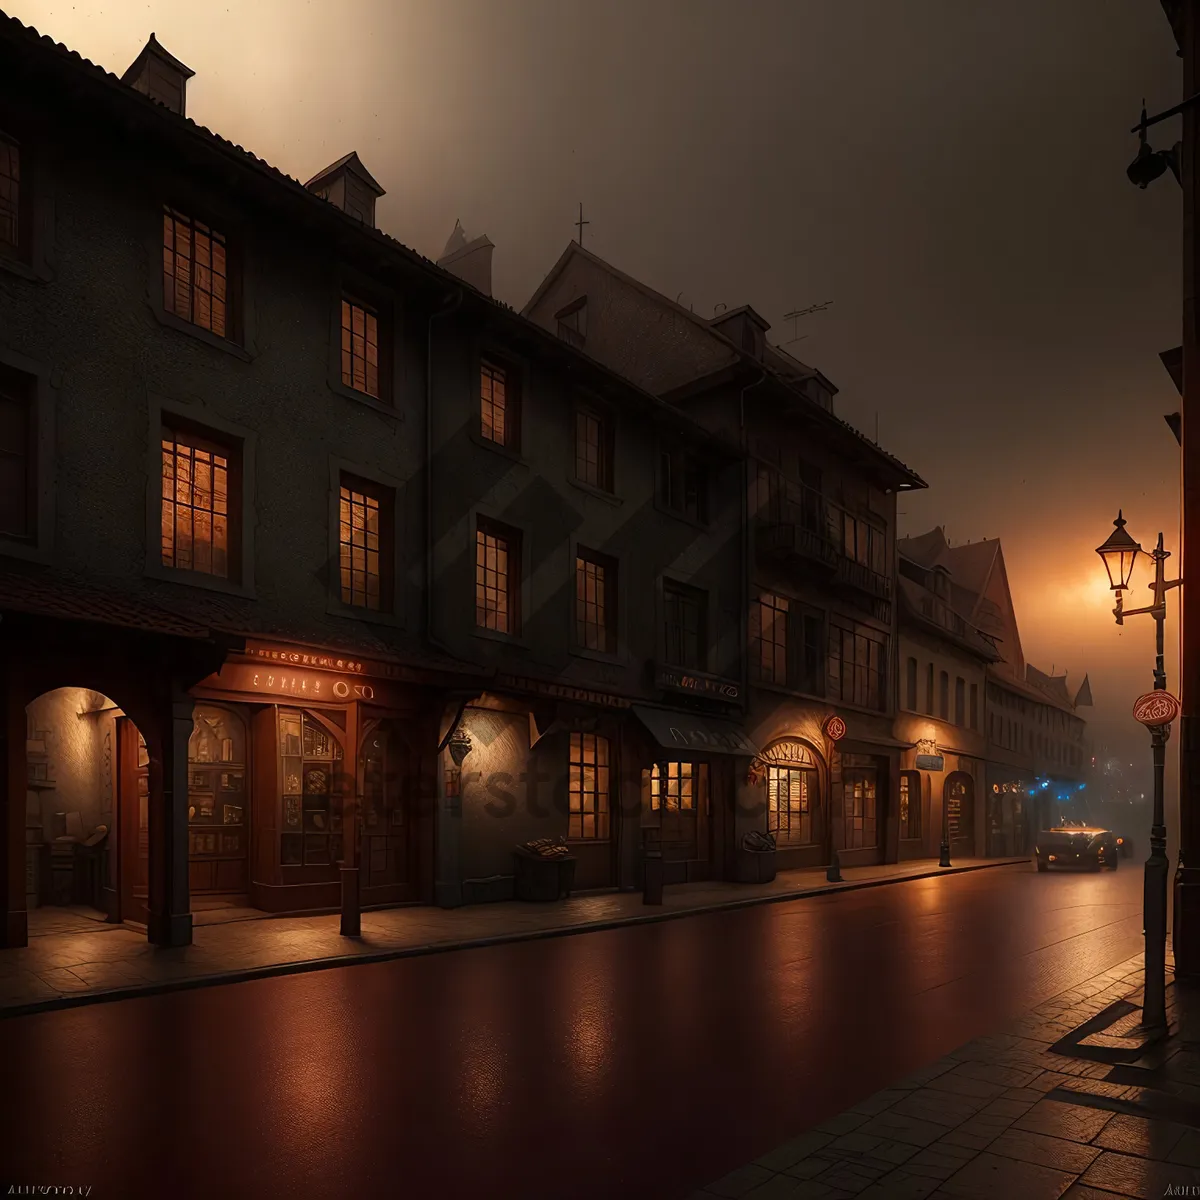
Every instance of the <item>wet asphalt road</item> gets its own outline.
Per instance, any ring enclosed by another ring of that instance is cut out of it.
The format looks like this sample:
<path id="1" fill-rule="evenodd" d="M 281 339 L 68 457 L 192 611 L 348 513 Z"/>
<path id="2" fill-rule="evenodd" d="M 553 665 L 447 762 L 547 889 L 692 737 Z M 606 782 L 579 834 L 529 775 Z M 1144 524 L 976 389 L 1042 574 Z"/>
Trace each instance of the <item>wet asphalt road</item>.
<path id="1" fill-rule="evenodd" d="M 622 929 L 199 989 L 0 1021 L 0 1079 L 12 1103 L 0 1124 L 0 1193 L 15 1185 L 88 1186 L 97 1200 L 144 1198 L 552 1197 L 606 1200 L 680 1197 L 968 1040 L 1139 951 L 1141 865 L 1127 860 L 1116 873 L 1037 875 L 1031 866 L 1006 867 Z"/>

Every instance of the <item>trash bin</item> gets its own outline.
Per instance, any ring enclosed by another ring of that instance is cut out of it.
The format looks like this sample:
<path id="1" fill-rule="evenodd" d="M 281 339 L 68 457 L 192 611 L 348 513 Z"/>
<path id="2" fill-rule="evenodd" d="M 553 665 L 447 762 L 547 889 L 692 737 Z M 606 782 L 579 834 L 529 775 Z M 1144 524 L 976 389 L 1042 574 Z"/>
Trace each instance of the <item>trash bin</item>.
<path id="1" fill-rule="evenodd" d="M 743 836 L 736 857 L 736 882 L 759 884 L 773 881 L 776 876 L 776 842 L 773 835 L 757 831 L 752 831 Z"/>
<path id="2" fill-rule="evenodd" d="M 514 849 L 514 895 L 519 900 L 539 902 L 547 902 L 569 897 L 573 886 L 576 858 L 570 854 L 564 839 L 542 838 L 524 844 Z"/>

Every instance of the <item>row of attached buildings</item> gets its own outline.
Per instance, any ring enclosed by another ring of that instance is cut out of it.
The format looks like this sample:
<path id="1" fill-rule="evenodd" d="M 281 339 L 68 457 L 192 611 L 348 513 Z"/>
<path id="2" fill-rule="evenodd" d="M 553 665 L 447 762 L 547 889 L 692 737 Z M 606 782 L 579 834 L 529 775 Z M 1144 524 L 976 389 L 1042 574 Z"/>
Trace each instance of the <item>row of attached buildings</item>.
<path id="1" fill-rule="evenodd" d="M 768 323 L 747 306 L 706 321 L 572 243 L 520 314 L 491 298 L 491 242 L 456 231 L 436 264 L 374 227 L 380 185 L 351 153 L 302 185 L 185 116 L 188 69 L 153 40 L 119 79 L 0 13 L 0 815 L 0 945 L 24 945 L 31 907 L 88 896 L 114 920 L 142 921 L 157 944 L 186 944 L 197 908 L 239 903 L 274 912 L 337 908 L 350 870 L 364 905 L 473 903 L 513 894 L 513 847 L 539 837 L 566 839 L 576 859 L 576 888 L 638 888 L 647 848 L 662 853 L 668 882 L 735 878 L 741 838 L 755 829 L 776 835 L 780 868 L 880 862 L 936 854 L 945 828 L 955 854 L 1027 853 L 1038 821 L 1036 793 L 1083 781 L 1083 696 L 1024 665 L 998 542 L 949 547 L 940 533 L 897 541 L 896 496 L 924 481 L 836 415 L 831 381 L 768 342 Z"/>

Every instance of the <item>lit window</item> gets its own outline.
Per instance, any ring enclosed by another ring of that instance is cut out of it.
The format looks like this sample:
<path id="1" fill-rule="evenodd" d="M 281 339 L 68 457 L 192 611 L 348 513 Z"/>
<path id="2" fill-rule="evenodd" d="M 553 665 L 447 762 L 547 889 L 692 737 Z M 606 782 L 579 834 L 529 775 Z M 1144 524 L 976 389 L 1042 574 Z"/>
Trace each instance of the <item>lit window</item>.
<path id="1" fill-rule="evenodd" d="M 787 630 L 789 602 L 786 598 L 765 592 L 750 607 L 750 628 L 753 651 L 753 662 L 757 677 L 762 682 L 779 685 L 787 685 Z"/>
<path id="2" fill-rule="evenodd" d="M 227 337 L 227 258 L 225 237 L 200 222 L 167 208 L 164 215 L 163 264 L 163 305 L 165 311 L 221 337 Z"/>
<path id="3" fill-rule="evenodd" d="M 354 300 L 343 298 L 341 302 L 341 378 L 343 385 L 378 399 L 380 395 L 379 372 L 378 316 L 372 309 Z"/>
<path id="4" fill-rule="evenodd" d="M 569 821 L 568 836 L 572 838 L 603 840 L 609 838 L 610 779 L 610 755 L 608 739 L 599 735 L 584 733 L 571 733 L 569 772 Z"/>
<path id="5" fill-rule="evenodd" d="M 769 766 L 767 770 L 768 828 L 780 844 L 807 845 L 814 843 L 813 814 L 817 796 L 818 780 L 816 770 L 784 766 Z"/>
<path id="6" fill-rule="evenodd" d="M 576 637 L 580 646 L 586 649 L 613 654 L 616 648 L 615 564 L 581 553 L 576 560 Z"/>
<path id="7" fill-rule="evenodd" d="M 484 360 L 481 364 L 480 375 L 481 390 L 480 398 L 481 435 L 486 439 L 502 446 L 510 445 L 510 426 L 508 408 L 508 374 L 504 367 Z"/>
<path id="8" fill-rule="evenodd" d="M 390 516 L 390 504 L 374 489 L 363 483 L 343 478 L 339 495 L 339 544 L 341 600 L 344 604 L 379 611 L 387 607 L 389 575 L 387 568 L 387 528 Z"/>
<path id="9" fill-rule="evenodd" d="M 667 762 L 665 778 L 657 763 L 649 773 L 650 802 L 652 810 L 682 813 L 694 813 L 698 810 L 708 813 L 708 767 L 706 763 L 694 764 L 690 762 Z"/>
<path id="10" fill-rule="evenodd" d="M 0 249 L 15 251 L 20 243 L 20 156 L 18 144 L 0 134 Z"/>
<path id="11" fill-rule="evenodd" d="M 921 837 L 921 784 L 919 772 L 901 772 L 899 779 L 899 838 L 904 839 L 915 839 Z"/>
<path id="12" fill-rule="evenodd" d="M 230 471 L 228 453 L 189 435 L 164 431 L 162 442 L 162 562 L 164 566 L 225 578 L 231 578 L 229 483 Z"/>
<path id="13" fill-rule="evenodd" d="M 843 760 L 844 845 L 846 850 L 873 847 L 877 846 L 877 789 L 878 767 L 874 759 L 868 756 L 856 756 L 844 755 Z"/>
<path id="14" fill-rule="evenodd" d="M 476 625 L 481 628 L 512 634 L 517 631 L 517 599 L 512 561 L 516 553 L 516 536 L 481 523 L 477 530 L 476 551 Z"/>

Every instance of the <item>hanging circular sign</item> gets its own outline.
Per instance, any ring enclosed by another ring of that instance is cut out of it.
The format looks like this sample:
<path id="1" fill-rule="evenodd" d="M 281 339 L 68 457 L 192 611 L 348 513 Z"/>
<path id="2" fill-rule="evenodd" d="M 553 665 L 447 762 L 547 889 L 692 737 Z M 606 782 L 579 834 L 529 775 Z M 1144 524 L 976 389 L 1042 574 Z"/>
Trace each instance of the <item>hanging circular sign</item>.
<path id="1" fill-rule="evenodd" d="M 836 742 L 844 737 L 847 731 L 846 723 L 840 716 L 832 715 L 825 722 L 823 728 L 825 735 L 831 740 Z"/>
<path id="2" fill-rule="evenodd" d="M 1181 702 L 1167 690 L 1155 690 L 1138 698 L 1133 707 L 1133 717 L 1144 725 L 1151 726 L 1169 725 L 1179 716 L 1181 709 Z"/>

